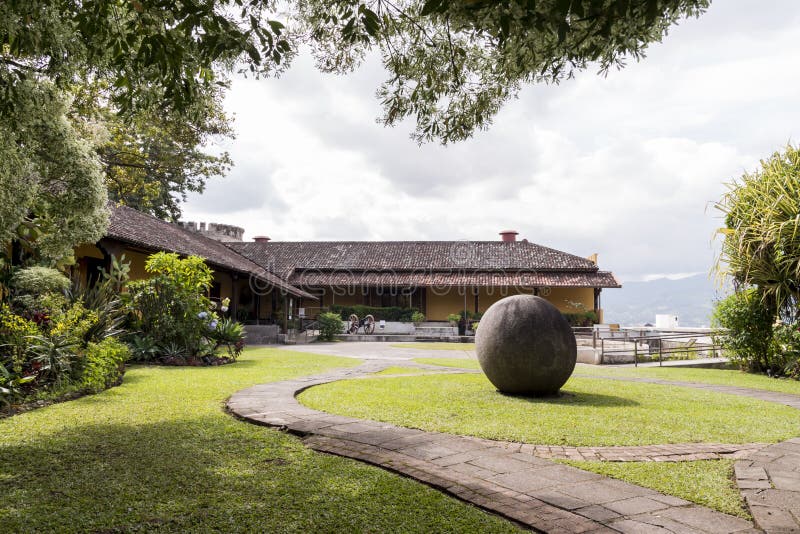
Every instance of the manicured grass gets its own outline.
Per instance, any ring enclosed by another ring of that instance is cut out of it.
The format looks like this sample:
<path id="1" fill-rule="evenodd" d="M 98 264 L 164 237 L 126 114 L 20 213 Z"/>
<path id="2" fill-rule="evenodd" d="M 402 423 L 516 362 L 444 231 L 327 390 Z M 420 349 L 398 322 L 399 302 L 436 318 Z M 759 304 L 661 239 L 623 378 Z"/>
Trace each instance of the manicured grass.
<path id="1" fill-rule="evenodd" d="M 797 411 L 785 406 L 753 399 L 686 388 L 573 377 L 562 390 L 566 395 L 558 398 L 536 399 L 501 395 L 481 374 L 457 374 L 341 381 L 310 388 L 299 397 L 308 406 L 329 412 L 382 421 L 409 427 L 495 439 L 542 444 L 558 444 L 579 446 L 608 445 L 636 445 L 691 442 L 744 443 L 749 442 L 774 442 L 798 436 Z"/>
<path id="2" fill-rule="evenodd" d="M 657 367 L 641 367 L 637 368 L 605 366 L 578 365 L 575 370 L 575 374 L 589 374 L 599 376 L 627 376 L 656 378 L 668 380 L 683 381 L 735 386 L 766 390 L 800 395 L 800 381 L 787 379 L 776 379 L 763 375 L 733 370 L 693 368 Z"/>
<path id="3" fill-rule="evenodd" d="M 515 526 L 411 480 L 350 460 L 316 453 L 305 448 L 298 439 L 278 431 L 241 422 L 224 412 L 224 400 L 232 393 L 249 385 L 319 372 L 329 368 L 357 365 L 357 360 L 259 348 L 245 353 L 235 365 L 209 368 L 134 367 L 127 372 L 123 385 L 100 394 L 53 406 L 0 421 L 0 530 L 7 532 L 287 532 L 510 532 Z"/>
<path id="4" fill-rule="evenodd" d="M 390 347 L 400 348 L 415 349 L 438 350 L 472 351 L 475 350 L 475 343 L 458 343 L 436 342 L 419 342 L 417 343 L 401 343 L 391 344 Z"/>
<path id="5" fill-rule="evenodd" d="M 480 366 L 477 360 L 473 359 L 440 358 L 416 358 L 412 360 L 418 363 L 448 367 L 453 367 L 469 369 L 480 369 Z"/>
<path id="6" fill-rule="evenodd" d="M 576 375 L 642 377 L 733 386 L 752 388 L 800 395 L 800 381 L 796 380 L 777 378 L 771 378 L 764 375 L 744 372 L 737 370 L 667 367 L 623 367 L 577 364 L 574 373 Z M 481 368 L 476 360 L 425 358 L 416 358 L 412 361 L 426 364 L 475 369 Z"/>
<path id="7" fill-rule="evenodd" d="M 616 462 L 560 460 L 560 462 L 585 470 L 622 480 L 696 503 L 729 514 L 750 519 L 738 489 L 733 479 L 733 460 L 716 460 L 677 462 Z"/>
<path id="8" fill-rule="evenodd" d="M 424 369 L 407 367 L 393 366 L 394 367 L 389 367 L 379 372 L 372 374 L 377 375 L 398 375 L 405 374 L 409 375 L 425 373 L 429 371 Z"/>

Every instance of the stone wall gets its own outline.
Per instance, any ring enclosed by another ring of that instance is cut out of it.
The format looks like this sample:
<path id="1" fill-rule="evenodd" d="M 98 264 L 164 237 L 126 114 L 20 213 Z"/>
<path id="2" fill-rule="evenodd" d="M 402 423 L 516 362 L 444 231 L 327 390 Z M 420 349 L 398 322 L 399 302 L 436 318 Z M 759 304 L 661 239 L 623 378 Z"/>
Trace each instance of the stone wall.
<path id="1" fill-rule="evenodd" d="M 280 330 L 279 325 L 245 325 L 245 329 L 246 335 L 245 340 L 247 345 L 254 345 L 277 344 Z"/>

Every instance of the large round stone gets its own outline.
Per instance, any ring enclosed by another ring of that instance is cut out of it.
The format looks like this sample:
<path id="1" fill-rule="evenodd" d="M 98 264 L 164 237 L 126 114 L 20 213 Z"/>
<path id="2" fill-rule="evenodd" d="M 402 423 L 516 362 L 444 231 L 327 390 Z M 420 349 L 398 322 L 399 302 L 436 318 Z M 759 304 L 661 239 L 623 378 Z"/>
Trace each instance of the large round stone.
<path id="1" fill-rule="evenodd" d="M 486 376 L 498 390 L 505 393 L 539 396 L 556 394 L 573 372 L 577 357 L 576 340 L 569 324 L 557 308 L 543 298 L 529 295 L 519 295 L 502 299 L 491 306 L 482 317 L 476 335 L 476 352 L 481 367 Z"/>

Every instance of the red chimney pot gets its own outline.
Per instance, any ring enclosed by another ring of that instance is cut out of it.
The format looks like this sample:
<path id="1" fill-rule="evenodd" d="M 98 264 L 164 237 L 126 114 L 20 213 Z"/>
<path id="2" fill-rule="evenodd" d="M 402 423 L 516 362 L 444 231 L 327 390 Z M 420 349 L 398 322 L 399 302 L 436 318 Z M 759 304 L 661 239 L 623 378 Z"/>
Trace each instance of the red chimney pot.
<path id="1" fill-rule="evenodd" d="M 520 233 L 514 230 L 504 230 L 499 233 L 503 242 L 516 242 L 516 236 Z"/>
<path id="2" fill-rule="evenodd" d="M 271 238 L 267 236 L 255 236 L 253 239 L 254 242 L 261 243 L 265 243 L 270 242 Z"/>

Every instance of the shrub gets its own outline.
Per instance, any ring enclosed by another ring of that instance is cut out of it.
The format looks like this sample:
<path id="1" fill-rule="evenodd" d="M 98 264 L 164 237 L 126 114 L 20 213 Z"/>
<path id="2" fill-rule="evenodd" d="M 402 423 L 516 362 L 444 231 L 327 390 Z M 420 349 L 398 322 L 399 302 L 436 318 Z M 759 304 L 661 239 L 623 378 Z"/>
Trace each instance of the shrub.
<path id="1" fill-rule="evenodd" d="M 86 393 L 96 393 L 119 383 L 124 373 L 124 363 L 130 356 L 130 351 L 124 343 L 112 337 L 108 337 L 100 342 L 88 344 L 83 358 L 80 365 L 76 381 L 80 389 Z"/>
<path id="2" fill-rule="evenodd" d="M 56 316 L 51 318 L 50 329 L 50 334 L 53 335 L 71 339 L 80 344 L 84 345 L 90 341 L 92 337 L 90 334 L 96 327 L 99 321 L 98 315 L 95 311 L 86 309 L 81 301 L 75 301 L 68 309 Z"/>
<path id="3" fill-rule="evenodd" d="M 331 306 L 331 312 L 339 314 L 343 320 L 347 320 L 350 315 L 354 314 L 361 318 L 367 315 L 373 315 L 376 321 L 383 320 L 388 321 L 411 322 L 413 313 L 419 311 L 415 308 L 389 307 L 374 307 L 358 305 L 350 306 L 336 306 Z"/>
<path id="4" fill-rule="evenodd" d="M 22 294 L 43 295 L 50 293 L 60 293 L 65 291 L 69 288 L 70 282 L 68 278 L 58 270 L 52 268 L 37 266 L 20 269 L 12 276 L 11 283 L 12 288 L 18 293 Z"/>
<path id="5" fill-rule="evenodd" d="M 417 324 L 425 321 L 425 319 L 426 319 L 424 314 L 418 311 L 414 311 L 411 316 L 411 321 L 415 324 Z"/>
<path id="6" fill-rule="evenodd" d="M 338 313 L 322 313 L 319 318 L 320 330 L 319 340 L 330 341 L 334 340 L 336 335 L 342 333 L 343 329 L 343 322 L 342 318 Z"/>
<path id="7" fill-rule="evenodd" d="M 715 337 L 716 342 L 722 345 L 727 356 L 735 363 L 744 369 L 760 372 L 779 372 L 781 366 L 771 357 L 772 353 L 773 317 L 768 308 L 763 305 L 760 293 L 755 289 L 747 289 L 735 293 L 717 303 L 713 315 L 713 325 L 727 330 L 719 332 Z"/>
<path id="8" fill-rule="evenodd" d="M 571 326 L 588 327 L 598 323 L 598 317 L 595 311 L 586 311 L 585 312 L 569 313 L 562 314 Z"/>
<path id="9" fill-rule="evenodd" d="M 451 314 L 450 313 L 447 317 L 448 322 L 453 323 L 458 323 L 461 317 L 461 314 L 455 313 Z"/>
<path id="10" fill-rule="evenodd" d="M 39 327 L 33 322 L 13 313 L 8 306 L 0 305 L 0 363 L 8 369 L 13 369 L 17 375 L 22 372 L 22 365 L 25 360 L 28 349 L 32 342 L 31 338 L 41 334 Z"/>
<path id="11" fill-rule="evenodd" d="M 782 374 L 795 379 L 800 379 L 800 323 L 789 324 L 785 324 L 779 321 L 774 325 L 772 344 L 773 357 L 777 364 L 782 370 Z"/>
<path id="12" fill-rule="evenodd" d="M 243 348 L 244 332 L 241 325 L 231 320 L 220 321 L 215 311 L 216 306 L 207 296 L 213 277 L 211 269 L 197 255 L 182 259 L 177 254 L 160 252 L 148 257 L 145 268 L 153 277 L 129 283 L 129 327 L 140 338 L 146 339 L 147 350 L 142 350 L 132 341 L 134 359 L 146 358 L 174 364 L 202 358 L 208 363 L 215 363 L 213 357 L 219 346 L 224 346 L 233 360 Z"/>

